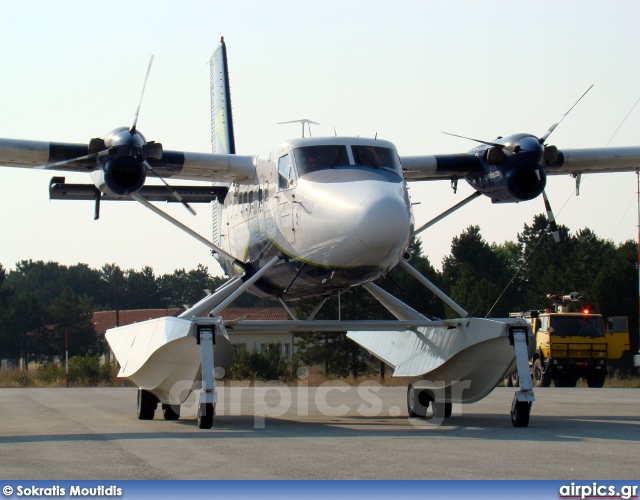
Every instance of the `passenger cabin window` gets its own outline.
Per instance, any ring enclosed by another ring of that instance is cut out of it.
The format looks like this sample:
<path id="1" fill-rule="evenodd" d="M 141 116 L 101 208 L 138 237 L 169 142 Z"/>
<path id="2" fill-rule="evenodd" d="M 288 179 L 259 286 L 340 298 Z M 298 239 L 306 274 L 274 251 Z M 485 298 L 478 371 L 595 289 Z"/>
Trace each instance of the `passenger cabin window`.
<path id="1" fill-rule="evenodd" d="M 354 146 L 352 148 L 355 164 L 359 166 L 378 168 L 391 171 L 395 173 L 399 173 L 399 163 L 397 155 L 393 149 L 374 146 Z"/>
<path id="2" fill-rule="evenodd" d="M 293 179 L 293 173 L 290 158 L 288 154 L 279 158 L 278 163 L 278 169 L 279 189 L 287 189 L 291 187 Z"/>
<path id="3" fill-rule="evenodd" d="M 320 170 L 332 168 L 339 166 L 349 166 L 349 159 L 346 146 L 335 145 L 329 146 L 310 146 L 298 148 L 294 150 L 296 165 L 301 176 L 305 174 Z"/>

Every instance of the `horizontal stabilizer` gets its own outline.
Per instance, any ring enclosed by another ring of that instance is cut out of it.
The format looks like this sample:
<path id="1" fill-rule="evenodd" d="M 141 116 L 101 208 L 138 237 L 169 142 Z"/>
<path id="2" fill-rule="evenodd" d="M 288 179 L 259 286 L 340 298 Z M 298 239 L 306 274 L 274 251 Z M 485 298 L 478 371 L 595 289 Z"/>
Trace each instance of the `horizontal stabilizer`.
<path id="1" fill-rule="evenodd" d="M 51 200 L 95 200 L 98 195 L 102 201 L 134 201 L 130 196 L 113 196 L 102 193 L 92 184 L 67 184 L 64 177 L 55 177 L 51 179 L 49 190 L 49 196 Z M 171 186 L 187 203 L 209 203 L 217 199 L 223 203 L 228 191 L 228 187 L 222 186 Z M 165 186 L 157 185 L 144 185 L 137 194 L 146 200 L 153 201 L 176 202 L 176 198 Z"/>

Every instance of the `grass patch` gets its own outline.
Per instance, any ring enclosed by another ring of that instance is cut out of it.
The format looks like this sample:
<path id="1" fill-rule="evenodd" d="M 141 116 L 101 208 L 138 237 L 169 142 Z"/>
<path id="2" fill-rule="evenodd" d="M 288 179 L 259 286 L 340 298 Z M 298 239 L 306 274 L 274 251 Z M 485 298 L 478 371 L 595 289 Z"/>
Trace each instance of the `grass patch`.
<path id="1" fill-rule="evenodd" d="M 70 358 L 70 387 L 136 387 L 133 383 L 125 379 L 117 379 L 117 367 L 115 363 L 107 363 L 99 364 L 97 358 L 87 357 L 79 357 L 79 359 Z M 0 371 L 0 388 L 54 388 L 65 387 L 66 381 L 64 367 L 56 364 L 42 365 L 37 369 L 30 369 L 26 371 L 15 369 Z M 317 387 L 324 384 L 337 386 L 346 384 L 350 386 L 358 386 L 364 382 L 375 382 L 385 387 L 407 387 L 409 381 L 404 378 L 395 378 L 391 376 L 391 369 L 383 380 L 380 376 L 344 377 L 326 377 L 321 366 L 301 367 L 298 376 L 287 379 L 285 383 L 294 385 L 300 382 L 304 382 L 310 387 Z M 640 378 L 636 375 L 621 375 L 616 371 L 605 380 L 604 388 L 640 388 Z M 268 379 L 256 380 L 251 380 L 250 386 L 269 384 Z M 586 381 L 578 380 L 577 387 L 587 387 Z M 225 378 L 224 382 L 231 383 L 230 378 Z"/>

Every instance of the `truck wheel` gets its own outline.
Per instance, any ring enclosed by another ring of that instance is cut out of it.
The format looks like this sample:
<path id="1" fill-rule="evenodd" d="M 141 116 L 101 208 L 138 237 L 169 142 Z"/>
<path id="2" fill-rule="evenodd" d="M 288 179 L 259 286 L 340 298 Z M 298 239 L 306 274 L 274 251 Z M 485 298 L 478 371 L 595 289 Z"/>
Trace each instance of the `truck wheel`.
<path id="1" fill-rule="evenodd" d="M 589 373 L 587 377 L 587 381 L 588 387 L 593 388 L 602 388 L 604 384 L 606 377 L 606 372 L 603 368 L 599 370 L 593 370 Z"/>
<path id="2" fill-rule="evenodd" d="M 561 373 L 553 379 L 555 387 L 575 387 L 577 382 L 577 378 L 570 375 L 564 374 L 566 373 Z"/>
<path id="3" fill-rule="evenodd" d="M 534 387 L 540 387 L 543 383 L 543 369 L 541 361 L 539 358 L 536 358 L 533 363 L 532 368 L 532 379 Z"/>

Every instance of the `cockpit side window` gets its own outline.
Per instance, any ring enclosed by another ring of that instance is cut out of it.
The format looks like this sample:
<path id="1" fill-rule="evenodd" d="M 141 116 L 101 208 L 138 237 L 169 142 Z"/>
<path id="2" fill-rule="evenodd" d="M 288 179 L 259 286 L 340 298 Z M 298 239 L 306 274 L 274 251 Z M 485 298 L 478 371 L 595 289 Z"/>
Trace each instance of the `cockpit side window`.
<path id="1" fill-rule="evenodd" d="M 293 179 L 293 174 L 292 167 L 289 155 L 285 155 L 280 157 L 278 161 L 278 179 L 279 189 L 283 190 L 291 187 Z"/>
<path id="2" fill-rule="evenodd" d="M 385 169 L 397 173 L 400 171 L 398 157 L 396 153 L 393 149 L 374 146 L 358 146 L 354 145 L 352 148 L 355 164 L 361 166 Z"/>
<path id="3" fill-rule="evenodd" d="M 333 168 L 339 166 L 349 166 L 349 159 L 346 146 L 342 145 L 320 145 L 318 146 L 307 146 L 294 149 L 294 155 L 297 168 L 300 176 L 319 170 Z"/>

